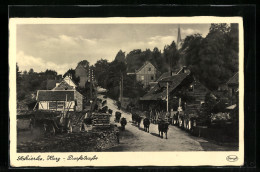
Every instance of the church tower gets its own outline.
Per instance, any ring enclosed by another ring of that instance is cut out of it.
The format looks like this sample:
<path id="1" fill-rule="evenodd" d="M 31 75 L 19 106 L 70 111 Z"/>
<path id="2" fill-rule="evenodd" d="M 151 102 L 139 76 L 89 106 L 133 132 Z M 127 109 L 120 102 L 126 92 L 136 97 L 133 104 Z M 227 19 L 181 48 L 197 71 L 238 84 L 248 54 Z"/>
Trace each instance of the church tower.
<path id="1" fill-rule="evenodd" d="M 179 50 L 181 47 L 182 42 L 180 29 L 180 25 L 178 25 L 178 30 L 177 43 L 177 49 Z"/>

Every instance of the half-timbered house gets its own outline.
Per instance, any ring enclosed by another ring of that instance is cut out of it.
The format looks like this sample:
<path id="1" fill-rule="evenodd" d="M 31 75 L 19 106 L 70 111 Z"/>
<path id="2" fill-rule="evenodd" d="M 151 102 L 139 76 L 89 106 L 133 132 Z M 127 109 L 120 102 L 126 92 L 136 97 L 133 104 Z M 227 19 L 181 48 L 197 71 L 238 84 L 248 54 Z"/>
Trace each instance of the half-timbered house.
<path id="1" fill-rule="evenodd" d="M 74 90 L 39 90 L 38 89 L 36 98 L 38 105 L 38 109 L 40 110 L 44 110 L 63 111 L 82 111 L 83 109 L 83 97 L 78 91 Z"/>

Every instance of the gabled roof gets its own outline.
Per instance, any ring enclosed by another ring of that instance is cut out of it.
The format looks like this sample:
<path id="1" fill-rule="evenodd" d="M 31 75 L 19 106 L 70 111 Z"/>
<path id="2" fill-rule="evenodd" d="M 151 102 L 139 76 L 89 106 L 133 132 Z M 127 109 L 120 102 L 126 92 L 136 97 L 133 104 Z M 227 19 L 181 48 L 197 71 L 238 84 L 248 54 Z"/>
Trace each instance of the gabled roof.
<path id="1" fill-rule="evenodd" d="M 173 91 L 176 87 L 180 85 L 182 82 L 190 73 L 189 72 L 187 73 L 183 73 L 176 75 L 168 77 L 165 78 L 160 81 L 159 82 L 154 88 L 150 90 L 147 94 L 140 98 L 140 100 L 156 100 L 161 99 L 161 100 L 165 99 L 167 93 L 166 86 L 168 81 L 169 85 L 168 90 L 169 93 Z"/>
<path id="2" fill-rule="evenodd" d="M 56 87 L 56 83 L 59 83 L 61 81 L 57 80 L 47 80 L 46 89 L 48 90 L 52 89 Z"/>
<path id="3" fill-rule="evenodd" d="M 239 80 L 238 75 L 238 71 L 234 76 L 230 78 L 230 80 L 226 83 L 229 85 L 238 85 L 238 78 Z"/>
<path id="4" fill-rule="evenodd" d="M 157 80 L 157 82 L 167 77 L 170 77 L 171 76 L 171 72 L 166 72 L 162 74 Z M 182 68 L 178 68 L 173 70 L 172 73 L 175 75 L 180 74 L 183 69 L 183 66 Z"/>
<path id="5" fill-rule="evenodd" d="M 77 85 L 75 83 L 70 77 L 66 76 L 63 80 L 69 84 L 71 86 L 76 87 Z"/>
<path id="6" fill-rule="evenodd" d="M 150 61 L 146 61 L 139 69 L 134 72 L 137 73 L 143 69 L 146 65 L 150 63 L 157 71 L 157 69 Z"/>
<path id="7" fill-rule="evenodd" d="M 65 80 L 62 80 L 56 87 L 51 90 L 74 90 L 75 88 L 67 83 Z"/>
<path id="8" fill-rule="evenodd" d="M 74 101 L 74 92 L 76 91 L 72 90 L 67 91 L 69 90 L 39 90 L 38 89 L 37 94 L 36 100 L 39 101 L 66 101 L 66 97 L 67 99 L 67 101 Z"/>
<path id="9" fill-rule="evenodd" d="M 166 72 L 162 74 L 157 80 L 157 82 L 164 78 L 171 76 L 171 72 Z"/>

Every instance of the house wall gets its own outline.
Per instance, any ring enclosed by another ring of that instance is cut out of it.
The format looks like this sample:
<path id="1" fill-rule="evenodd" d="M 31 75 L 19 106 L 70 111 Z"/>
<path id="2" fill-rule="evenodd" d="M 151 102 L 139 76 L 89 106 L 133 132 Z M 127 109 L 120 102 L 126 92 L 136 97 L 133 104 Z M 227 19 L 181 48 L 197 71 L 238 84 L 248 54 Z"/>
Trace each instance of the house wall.
<path id="1" fill-rule="evenodd" d="M 237 100 L 238 93 L 235 91 L 238 89 L 238 85 L 229 85 L 228 87 L 228 91 L 230 102 L 229 101 L 230 105 L 238 103 Z"/>
<path id="2" fill-rule="evenodd" d="M 189 89 L 187 89 L 187 95 L 192 97 L 195 99 L 191 102 L 186 102 L 185 113 L 189 114 L 187 115 L 196 114 L 197 112 L 197 111 L 201 106 L 201 104 L 205 102 L 205 97 L 208 91 L 206 87 L 205 87 L 199 82 L 195 80 L 190 84 L 193 85 L 193 91 L 189 91 Z"/>
<path id="3" fill-rule="evenodd" d="M 78 77 L 84 76 L 88 76 L 88 70 L 87 72 L 85 68 L 84 70 L 84 67 L 80 65 L 81 66 L 77 66 L 77 68 L 75 70 L 75 76 Z"/>
<path id="4" fill-rule="evenodd" d="M 50 109 L 50 102 L 57 102 L 64 103 L 65 106 L 65 101 L 40 101 L 38 106 L 39 108 L 39 110 L 52 110 L 63 111 L 64 109 L 64 108 L 60 109 L 56 108 L 58 109 Z M 71 102 L 67 102 L 65 107 L 66 107 L 66 111 L 69 107 L 69 111 L 74 111 L 75 102 L 73 101 L 69 101 Z"/>
<path id="5" fill-rule="evenodd" d="M 157 70 L 156 69 L 151 63 L 147 63 L 141 70 L 136 73 L 136 79 L 137 81 L 141 81 L 144 85 L 145 86 L 149 85 L 149 82 L 153 82 L 156 81 L 156 74 Z M 149 72 L 149 68 L 151 69 Z M 143 80 L 142 78 L 143 76 Z M 153 80 L 152 78 L 153 76 Z"/>
<path id="6" fill-rule="evenodd" d="M 75 99 L 77 102 L 77 106 L 75 108 L 76 111 L 82 111 L 83 109 L 83 97 L 79 92 L 75 91 L 74 96 L 75 94 Z"/>
<path id="7" fill-rule="evenodd" d="M 88 77 L 86 76 L 80 76 L 79 87 L 85 88 L 85 85 L 88 79 Z"/>
<path id="8" fill-rule="evenodd" d="M 205 100 L 205 97 L 208 91 L 206 87 L 204 87 L 201 83 L 197 81 L 194 81 L 190 84 L 193 85 L 193 91 L 189 91 L 189 89 L 187 89 L 187 94 L 190 96 L 194 97 L 196 102 L 200 102 Z"/>
<path id="9" fill-rule="evenodd" d="M 68 77 L 66 77 L 65 76 L 64 81 L 66 81 L 70 86 L 75 87 L 75 85 L 72 80 Z"/>

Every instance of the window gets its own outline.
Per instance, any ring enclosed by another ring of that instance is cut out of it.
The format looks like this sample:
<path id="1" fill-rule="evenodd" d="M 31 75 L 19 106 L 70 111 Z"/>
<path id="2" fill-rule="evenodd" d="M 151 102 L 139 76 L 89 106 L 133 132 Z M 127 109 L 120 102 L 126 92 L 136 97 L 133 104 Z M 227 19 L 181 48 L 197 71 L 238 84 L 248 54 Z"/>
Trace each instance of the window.
<path id="1" fill-rule="evenodd" d="M 57 105 L 57 109 L 64 109 L 64 102 L 58 102 Z"/>
<path id="2" fill-rule="evenodd" d="M 141 76 L 141 80 L 144 80 L 144 76 Z"/>
<path id="3" fill-rule="evenodd" d="M 189 92 L 193 92 L 194 90 L 194 86 L 192 85 L 190 85 L 189 90 Z"/>
<path id="4" fill-rule="evenodd" d="M 148 71 L 151 71 L 151 67 L 150 68 L 149 66 Z"/>
<path id="5" fill-rule="evenodd" d="M 49 109 L 52 110 L 56 110 L 57 106 L 57 103 L 55 102 L 49 102 Z"/>
<path id="6" fill-rule="evenodd" d="M 151 76 L 151 80 L 154 80 L 154 78 L 155 77 Z"/>

